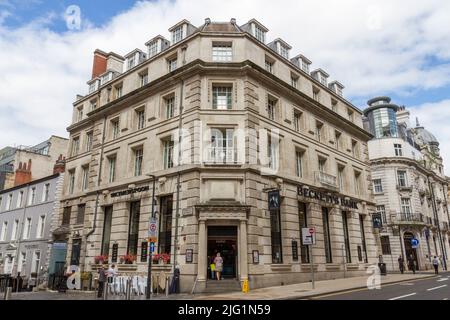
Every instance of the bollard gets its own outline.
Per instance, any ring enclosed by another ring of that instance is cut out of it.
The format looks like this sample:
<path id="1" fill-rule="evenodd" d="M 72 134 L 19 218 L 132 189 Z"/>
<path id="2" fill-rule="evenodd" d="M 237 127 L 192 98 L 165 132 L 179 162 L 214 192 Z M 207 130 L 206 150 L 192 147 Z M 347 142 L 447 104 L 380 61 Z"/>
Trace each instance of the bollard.
<path id="1" fill-rule="evenodd" d="M 10 300 L 11 298 L 11 294 L 13 289 L 12 284 L 12 278 L 10 277 L 8 277 L 6 281 L 7 281 L 7 287 L 5 291 L 5 298 L 3 299 L 7 300 Z"/>
<path id="2" fill-rule="evenodd" d="M 166 297 L 168 297 L 169 293 L 169 278 L 167 275 L 166 280 L 165 290 L 166 292 Z"/>

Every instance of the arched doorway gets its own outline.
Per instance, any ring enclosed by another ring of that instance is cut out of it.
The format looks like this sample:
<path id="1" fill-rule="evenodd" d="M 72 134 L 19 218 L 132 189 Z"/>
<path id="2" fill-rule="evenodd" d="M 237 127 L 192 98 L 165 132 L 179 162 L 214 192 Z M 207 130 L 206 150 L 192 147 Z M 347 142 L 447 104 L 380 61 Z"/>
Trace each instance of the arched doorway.
<path id="1" fill-rule="evenodd" d="M 412 254 L 413 259 L 415 260 L 416 270 L 419 270 L 419 264 L 417 252 L 417 249 L 413 248 L 412 245 L 411 240 L 415 238 L 413 234 L 409 232 L 405 232 L 403 237 L 404 241 L 405 255 L 405 262 L 408 263 L 409 259 L 409 258 Z"/>

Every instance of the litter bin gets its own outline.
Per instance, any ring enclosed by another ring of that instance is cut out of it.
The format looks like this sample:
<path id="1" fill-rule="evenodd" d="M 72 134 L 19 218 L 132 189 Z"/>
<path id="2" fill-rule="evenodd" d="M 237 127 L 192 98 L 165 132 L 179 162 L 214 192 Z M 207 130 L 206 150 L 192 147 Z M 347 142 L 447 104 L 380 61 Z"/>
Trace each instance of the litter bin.
<path id="1" fill-rule="evenodd" d="M 380 270 L 380 275 L 384 275 L 383 276 L 387 275 L 386 264 L 384 263 L 378 263 L 378 266 Z"/>

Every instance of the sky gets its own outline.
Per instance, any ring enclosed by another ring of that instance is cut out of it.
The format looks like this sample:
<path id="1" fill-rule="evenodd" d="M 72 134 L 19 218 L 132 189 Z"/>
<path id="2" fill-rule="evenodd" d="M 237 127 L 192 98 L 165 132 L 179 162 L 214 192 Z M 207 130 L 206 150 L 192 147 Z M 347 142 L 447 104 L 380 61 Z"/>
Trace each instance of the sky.
<path id="1" fill-rule="evenodd" d="M 269 29 L 267 41 L 280 37 L 292 46 L 291 57 L 301 53 L 313 61 L 312 68 L 322 68 L 330 74 L 330 80 L 337 80 L 345 85 L 344 96 L 362 110 L 370 98 L 381 95 L 390 96 L 394 104 L 403 105 L 410 109 L 413 125 L 416 115 L 421 123 L 440 140 L 446 175 L 450 175 L 450 17 L 450 0 L 339 0 L 279 0 L 275 1 L 249 0 L 160 0 L 146 1 L 118 0 L 74 1 L 52 0 L 0 0 L 0 148 L 9 145 L 32 145 L 43 141 L 53 134 L 68 137 L 66 127 L 71 123 L 72 105 L 77 94 L 86 95 L 88 88 L 86 82 L 90 79 L 94 49 L 98 48 L 108 52 L 113 51 L 123 55 L 137 48 L 145 49 L 145 42 L 159 34 L 169 38 L 168 28 L 185 18 L 198 27 L 207 17 L 214 21 L 228 21 L 235 17 L 240 26 L 254 17 Z"/>

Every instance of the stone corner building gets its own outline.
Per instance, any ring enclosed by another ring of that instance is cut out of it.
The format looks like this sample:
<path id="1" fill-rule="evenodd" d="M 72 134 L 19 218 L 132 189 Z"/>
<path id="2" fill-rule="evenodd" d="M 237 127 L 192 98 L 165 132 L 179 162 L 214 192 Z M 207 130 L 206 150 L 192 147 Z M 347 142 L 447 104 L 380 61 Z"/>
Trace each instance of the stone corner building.
<path id="1" fill-rule="evenodd" d="M 412 257 L 419 270 L 431 269 L 433 256 L 440 257 L 442 267 L 446 268 L 448 264 L 449 240 L 448 181 L 444 174 L 443 165 L 443 160 L 440 154 L 439 143 L 435 136 L 427 130 L 416 121 L 416 126 L 410 126 L 410 112 L 404 107 L 400 107 L 392 103 L 390 97 L 378 97 L 368 101 L 369 107 L 364 111 L 367 129 L 374 134 L 374 139 L 369 142 L 369 155 L 372 173 L 372 182 L 376 207 L 376 213 L 380 216 L 383 226 L 380 231 L 381 254 L 389 270 L 398 271 L 398 257 L 403 256 L 406 265 L 408 258 Z M 414 246 L 414 239 L 418 240 L 418 245 Z"/>
<path id="2" fill-rule="evenodd" d="M 223 24 L 207 20 L 198 29 L 185 20 L 170 28 L 170 41 L 159 35 L 147 42 L 145 52 L 137 49 L 124 56 L 95 50 L 92 79 L 88 82 L 90 94 L 78 96 L 73 108 L 73 122 L 70 126 L 70 154 L 67 160 L 65 186 L 59 227 L 55 235 L 55 242 L 68 242 L 67 262 L 89 272 L 97 269 L 95 256 L 108 255 L 108 263 L 117 262 L 119 272 L 145 275 L 147 269 L 148 233 L 152 200 L 152 175 L 156 176 L 155 207 L 158 226 L 156 253 L 170 255 L 170 261 L 153 265 L 153 272 L 172 272 L 175 264 L 181 267 L 181 291 L 203 291 L 216 285 L 208 272 L 211 256 L 220 251 L 224 259 L 224 276 L 239 289 L 239 281 L 249 279 L 250 288 L 310 281 L 310 256 L 306 247 L 301 245 L 301 227 L 316 227 L 317 243 L 311 248 L 318 279 L 364 274 L 368 265 L 377 262 L 377 248 L 370 215 L 374 210 L 370 181 L 367 142 L 373 137 L 363 129 L 362 112 L 342 97 L 343 85 L 336 81 L 328 82 L 329 75 L 321 69 L 309 71 L 311 62 L 301 54 L 290 57 L 291 47 L 280 38 L 266 44 L 267 28 L 254 19 L 239 27 L 234 19 Z M 268 210 L 268 192 L 276 190 L 280 195 L 280 209 Z M 120 264 L 121 257 L 127 254 L 138 256 L 133 264 Z"/>

